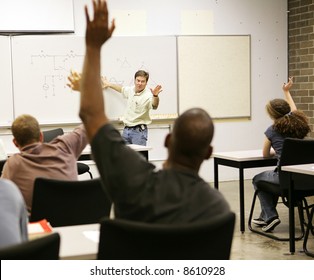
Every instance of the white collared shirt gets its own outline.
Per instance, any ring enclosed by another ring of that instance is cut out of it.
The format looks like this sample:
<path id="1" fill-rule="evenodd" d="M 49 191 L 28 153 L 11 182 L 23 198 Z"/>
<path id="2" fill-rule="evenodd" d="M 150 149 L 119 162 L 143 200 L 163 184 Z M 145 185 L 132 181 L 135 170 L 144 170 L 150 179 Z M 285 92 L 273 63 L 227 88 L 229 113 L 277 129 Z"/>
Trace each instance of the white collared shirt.
<path id="1" fill-rule="evenodd" d="M 149 125 L 152 121 L 150 115 L 150 110 L 153 109 L 152 104 L 152 99 L 153 97 L 151 91 L 146 87 L 143 91 L 139 93 L 135 93 L 135 86 L 130 87 L 122 87 L 122 91 L 123 97 L 127 99 L 127 108 L 123 118 L 124 125 L 129 126 L 135 126 L 140 124 L 144 124 Z"/>

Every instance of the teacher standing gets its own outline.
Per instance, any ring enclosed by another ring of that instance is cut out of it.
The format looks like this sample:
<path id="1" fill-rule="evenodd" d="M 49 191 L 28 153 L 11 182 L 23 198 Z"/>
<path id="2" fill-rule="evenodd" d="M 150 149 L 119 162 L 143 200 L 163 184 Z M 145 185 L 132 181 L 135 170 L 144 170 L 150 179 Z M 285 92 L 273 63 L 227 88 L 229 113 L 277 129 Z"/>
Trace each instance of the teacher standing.
<path id="1" fill-rule="evenodd" d="M 134 86 L 123 86 L 109 83 L 104 77 L 102 80 L 103 88 L 110 88 L 118 92 L 122 93 L 123 97 L 127 99 L 127 107 L 123 117 L 124 128 L 122 135 L 123 138 L 127 144 L 134 144 L 146 146 L 148 133 L 147 127 L 152 121 L 150 115 L 150 109 L 157 110 L 159 103 L 159 94 L 162 90 L 161 85 L 157 85 L 154 89 L 148 89 L 147 84 L 149 77 L 149 73 L 143 70 L 138 70 L 134 76 Z"/>
<path id="2" fill-rule="evenodd" d="M 146 146 L 148 134 L 147 126 L 152 122 L 150 115 L 150 109 L 157 110 L 159 103 L 159 93 L 162 92 L 162 86 L 158 85 L 153 89 L 147 87 L 149 77 L 149 73 L 143 70 L 138 70 L 134 76 L 134 86 L 123 86 L 116 84 L 109 83 L 106 78 L 102 78 L 102 89 L 110 88 L 118 92 L 122 93 L 123 97 L 127 99 L 127 107 L 122 120 L 124 125 L 122 136 L 126 143 L 127 144 L 134 144 Z M 72 71 L 68 79 L 70 83 L 67 85 L 74 90 L 80 90 L 80 86 L 81 74 L 75 71 Z"/>

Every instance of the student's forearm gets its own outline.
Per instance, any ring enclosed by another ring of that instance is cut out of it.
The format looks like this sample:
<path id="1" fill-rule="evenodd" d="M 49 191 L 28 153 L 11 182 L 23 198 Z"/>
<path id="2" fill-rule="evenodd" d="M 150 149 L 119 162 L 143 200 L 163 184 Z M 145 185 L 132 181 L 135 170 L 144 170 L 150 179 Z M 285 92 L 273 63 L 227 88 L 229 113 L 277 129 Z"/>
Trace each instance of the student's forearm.
<path id="1" fill-rule="evenodd" d="M 100 59 L 101 51 L 97 48 L 87 47 L 86 52 L 83 69 L 81 84 L 81 97 L 80 110 L 79 114 L 85 126 L 89 140 L 91 141 L 98 130 L 101 126 L 108 122 L 108 119 L 105 114 L 104 109 L 104 100 L 102 92 L 102 88 L 100 76 Z"/>
<path id="2" fill-rule="evenodd" d="M 297 110 L 296 106 L 292 97 L 291 96 L 290 91 L 284 90 L 285 98 L 289 105 L 290 105 L 291 111 L 293 111 Z"/>

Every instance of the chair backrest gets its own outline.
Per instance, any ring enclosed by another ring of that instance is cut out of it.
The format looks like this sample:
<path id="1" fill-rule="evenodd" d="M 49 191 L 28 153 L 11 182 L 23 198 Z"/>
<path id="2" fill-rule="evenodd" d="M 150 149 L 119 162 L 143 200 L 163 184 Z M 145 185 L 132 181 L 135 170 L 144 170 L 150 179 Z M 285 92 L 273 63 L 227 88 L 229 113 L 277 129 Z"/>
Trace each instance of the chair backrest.
<path id="1" fill-rule="evenodd" d="M 55 129 L 44 131 L 43 132 L 44 139 L 42 140 L 45 142 L 49 142 L 58 136 L 63 135 L 64 133 L 63 129 L 61 128 L 57 128 Z"/>
<path id="2" fill-rule="evenodd" d="M 37 221 L 43 219 L 47 219 L 53 227 L 74 225 L 95 223 L 99 223 L 101 218 L 104 217 L 109 216 L 111 207 L 111 202 L 104 190 L 100 178 L 86 180 L 72 181 L 68 181 L 44 178 L 36 178 L 34 184 L 33 200 L 30 221 Z"/>
<path id="3" fill-rule="evenodd" d="M 232 211 L 226 215 L 221 215 L 208 222 L 202 222 L 180 225 L 154 224 L 115 219 L 110 219 L 106 218 L 101 222 L 98 254 L 97 259 L 108 259 L 117 260 L 121 259 L 136 260 L 191 260 L 195 259 L 200 260 L 211 260 L 229 259 L 234 229 L 235 215 Z"/>
<path id="4" fill-rule="evenodd" d="M 60 239 L 60 235 L 57 233 L 52 233 L 35 239 L 21 243 L 2 248 L 0 248 L 0 259 L 3 260 L 59 260 Z"/>
<path id="5" fill-rule="evenodd" d="M 287 191 L 289 184 L 289 172 L 281 172 L 281 166 L 301 164 L 314 163 L 314 139 L 302 139 L 286 138 L 284 141 L 281 155 L 279 168 L 280 184 L 282 190 Z M 296 190 L 305 190 L 314 188 L 313 184 L 313 180 L 304 176 L 300 176 L 300 180 L 294 180 L 298 183 L 294 186 Z"/>

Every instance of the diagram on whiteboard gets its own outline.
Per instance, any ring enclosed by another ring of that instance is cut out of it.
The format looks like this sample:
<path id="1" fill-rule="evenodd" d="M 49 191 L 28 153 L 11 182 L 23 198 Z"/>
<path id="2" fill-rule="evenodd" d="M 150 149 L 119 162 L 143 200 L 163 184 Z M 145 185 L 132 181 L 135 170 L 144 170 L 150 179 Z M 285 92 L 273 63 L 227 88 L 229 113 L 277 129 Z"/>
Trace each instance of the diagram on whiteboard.
<path id="1" fill-rule="evenodd" d="M 35 66 L 38 64 L 45 63 L 46 67 L 50 67 L 49 74 L 44 74 L 42 79 L 42 87 L 45 98 L 47 98 L 50 96 L 56 96 L 58 86 L 59 87 L 66 88 L 67 78 L 70 72 L 74 65 L 76 65 L 78 61 L 82 62 L 85 55 L 75 53 L 75 51 L 71 50 L 66 54 L 62 55 L 48 54 L 44 52 L 46 51 L 40 50 L 42 51 L 38 54 L 31 55 L 31 64 Z"/>
<path id="2" fill-rule="evenodd" d="M 43 124 L 68 123 L 81 122 L 78 115 L 80 100 L 80 94 L 67 86 L 69 74 L 71 70 L 82 72 L 85 50 L 85 41 L 84 37 L 68 35 L 36 35 L 32 36 L 19 36 L 13 37 L 12 42 L 13 94 L 15 115 L 27 113 L 34 115 Z M 170 37 L 113 37 L 103 47 L 101 53 L 101 73 L 110 83 L 128 86 L 134 85 L 134 75 L 136 71 L 141 69 L 149 72 L 148 88 L 152 88 L 159 84 L 163 86 L 163 97 L 160 101 L 157 114 L 168 114 L 177 113 L 177 105 L 176 38 Z M 118 119 L 125 113 L 126 101 L 121 94 L 112 90 L 104 90 L 106 112 L 112 120 Z"/>

